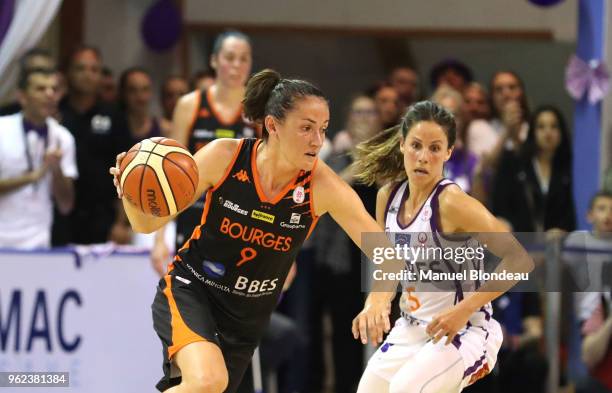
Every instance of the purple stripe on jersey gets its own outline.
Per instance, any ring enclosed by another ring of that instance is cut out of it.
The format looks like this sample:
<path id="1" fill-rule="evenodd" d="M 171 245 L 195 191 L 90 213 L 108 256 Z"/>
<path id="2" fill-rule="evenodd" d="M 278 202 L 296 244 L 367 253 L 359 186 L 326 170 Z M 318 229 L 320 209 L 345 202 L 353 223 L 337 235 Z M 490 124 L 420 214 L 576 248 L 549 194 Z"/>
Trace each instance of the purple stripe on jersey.
<path id="1" fill-rule="evenodd" d="M 398 226 L 403 230 L 409 227 L 416 219 L 420 214 L 422 210 L 427 203 L 431 195 L 437 193 L 438 187 L 440 183 L 447 179 L 444 178 L 437 182 L 432 191 L 428 196 L 428 197 L 425 201 L 421 206 L 410 222 L 405 226 L 400 223 L 399 218 L 399 213 L 396 217 L 396 221 Z M 409 185 L 407 184 L 401 199 L 400 208 L 409 196 Z M 433 209 L 432 211 L 432 218 L 433 216 Z"/>
<path id="2" fill-rule="evenodd" d="M 456 334 L 453 339 L 452 342 L 452 344 L 457 348 L 455 349 L 460 349 L 461 344 L 460 335 L 458 334 Z"/>
<path id="3" fill-rule="evenodd" d="M 491 319 L 491 314 L 486 310 L 484 306 L 482 307 L 481 307 L 480 311 L 484 313 L 485 315 L 485 320 L 488 321 Z"/>
<path id="4" fill-rule="evenodd" d="M 438 213 L 439 207 L 439 202 L 438 198 L 441 193 L 447 186 L 452 185 L 456 185 L 453 181 L 448 183 L 437 187 L 433 196 L 430 204 L 432 213 L 430 219 L 430 225 L 432 229 L 432 233 L 438 233 L 439 236 L 447 240 L 467 240 L 467 238 L 463 239 L 447 239 L 443 234 L 438 224 L 439 212 Z M 449 179 L 442 179 L 438 184 L 443 181 Z"/>
<path id="5" fill-rule="evenodd" d="M 485 360 L 485 355 L 483 354 L 480 359 L 476 361 L 473 365 L 465 370 L 463 378 L 464 378 L 472 374 L 478 370 L 481 367 Z"/>
<path id="6" fill-rule="evenodd" d="M 387 217 L 391 204 L 397 192 L 403 183 L 401 182 L 400 182 L 393 188 L 389 198 L 385 209 L 384 221 L 384 225 L 386 228 Z"/>

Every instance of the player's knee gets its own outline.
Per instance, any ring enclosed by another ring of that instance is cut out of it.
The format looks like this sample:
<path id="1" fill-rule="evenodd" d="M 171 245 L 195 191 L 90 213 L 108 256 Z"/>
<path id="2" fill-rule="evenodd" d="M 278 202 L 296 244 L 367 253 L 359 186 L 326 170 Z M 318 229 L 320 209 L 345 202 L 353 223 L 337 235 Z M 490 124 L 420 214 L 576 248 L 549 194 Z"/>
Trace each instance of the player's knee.
<path id="1" fill-rule="evenodd" d="M 228 382 L 228 377 L 227 373 L 222 373 L 201 373 L 191 376 L 187 379 L 184 378 L 182 385 L 191 393 L 222 393 L 227 388 Z"/>

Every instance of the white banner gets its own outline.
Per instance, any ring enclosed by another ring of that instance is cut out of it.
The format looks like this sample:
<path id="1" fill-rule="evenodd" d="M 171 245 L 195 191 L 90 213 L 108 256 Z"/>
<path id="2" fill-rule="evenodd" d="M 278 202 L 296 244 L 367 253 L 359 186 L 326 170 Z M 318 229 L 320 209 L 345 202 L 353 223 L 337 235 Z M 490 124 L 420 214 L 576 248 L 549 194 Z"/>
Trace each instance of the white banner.
<path id="1" fill-rule="evenodd" d="M 150 305 L 153 300 L 158 279 L 152 269 L 147 255 L 122 253 L 99 257 L 77 258 L 74 253 L 16 253 L 1 251 L 0 256 L 0 371 L 13 372 L 69 372 L 70 392 L 92 393 L 97 392 L 156 392 L 154 385 L 162 375 L 162 346 L 153 329 Z M 22 393 L 25 389 L 1 388 L 2 393 Z"/>

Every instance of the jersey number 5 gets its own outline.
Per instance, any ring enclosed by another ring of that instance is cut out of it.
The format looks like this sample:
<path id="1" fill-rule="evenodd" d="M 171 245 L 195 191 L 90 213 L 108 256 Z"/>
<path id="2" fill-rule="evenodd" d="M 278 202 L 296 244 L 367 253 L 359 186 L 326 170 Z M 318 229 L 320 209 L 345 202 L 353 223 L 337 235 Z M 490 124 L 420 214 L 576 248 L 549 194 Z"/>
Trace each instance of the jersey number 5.
<path id="1" fill-rule="evenodd" d="M 411 287 L 407 287 L 405 290 L 409 304 L 410 311 L 414 312 L 414 311 L 418 310 L 421 306 L 420 302 L 418 298 L 414 293 L 415 292 L 415 288 L 416 287 L 412 286 Z"/>

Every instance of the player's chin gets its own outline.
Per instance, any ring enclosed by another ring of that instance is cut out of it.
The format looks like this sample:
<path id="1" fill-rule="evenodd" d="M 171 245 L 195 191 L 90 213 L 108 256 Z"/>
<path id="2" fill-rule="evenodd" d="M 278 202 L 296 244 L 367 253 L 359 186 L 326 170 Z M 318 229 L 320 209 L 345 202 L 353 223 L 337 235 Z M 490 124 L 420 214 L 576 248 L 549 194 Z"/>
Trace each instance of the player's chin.
<path id="1" fill-rule="evenodd" d="M 302 170 L 307 170 L 305 171 L 311 170 L 316 160 L 317 156 L 318 155 L 313 155 L 305 154 L 301 164 L 300 166 Z"/>

